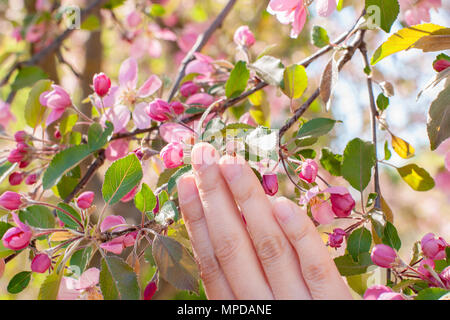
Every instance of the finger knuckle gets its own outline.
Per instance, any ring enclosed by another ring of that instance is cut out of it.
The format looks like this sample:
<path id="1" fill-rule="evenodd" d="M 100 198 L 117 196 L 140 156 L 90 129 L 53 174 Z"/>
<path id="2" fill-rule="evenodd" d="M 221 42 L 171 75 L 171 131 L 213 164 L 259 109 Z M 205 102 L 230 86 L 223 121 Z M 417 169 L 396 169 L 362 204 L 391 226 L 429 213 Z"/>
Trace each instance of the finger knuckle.
<path id="1" fill-rule="evenodd" d="M 309 283 L 313 283 L 316 288 L 326 284 L 327 282 L 328 277 L 329 273 L 326 267 L 326 264 L 322 263 L 308 263 L 304 266 L 303 270 L 303 274 L 305 281 Z"/>
<path id="2" fill-rule="evenodd" d="M 291 242 L 293 246 L 297 248 L 300 247 L 305 238 L 307 238 L 312 231 L 313 231 L 310 224 L 304 223 L 305 224 L 301 224 L 299 228 L 292 232 L 289 236 Z"/>
<path id="3" fill-rule="evenodd" d="M 228 233 L 228 234 L 222 237 L 220 241 L 215 247 L 215 254 L 220 263 L 224 265 L 228 264 L 236 258 L 240 245 L 240 241 L 237 235 L 232 233 Z"/>
<path id="4" fill-rule="evenodd" d="M 263 264 L 272 264 L 277 261 L 283 255 L 285 248 L 285 244 L 284 246 L 280 236 L 266 236 L 262 237 L 255 242 L 255 248 L 258 256 Z"/>
<path id="5" fill-rule="evenodd" d="M 210 283 L 214 282 L 218 279 L 220 278 L 221 273 L 219 265 L 215 257 L 210 255 L 206 255 L 198 259 L 198 263 L 200 275 L 201 279 L 206 283 Z"/>

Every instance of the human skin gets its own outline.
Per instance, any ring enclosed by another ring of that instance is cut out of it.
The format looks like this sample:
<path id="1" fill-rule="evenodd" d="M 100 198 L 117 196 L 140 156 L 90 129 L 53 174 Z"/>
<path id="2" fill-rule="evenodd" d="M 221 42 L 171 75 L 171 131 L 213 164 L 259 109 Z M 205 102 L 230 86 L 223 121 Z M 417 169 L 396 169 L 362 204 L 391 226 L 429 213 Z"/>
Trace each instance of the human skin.
<path id="1" fill-rule="evenodd" d="M 201 143 L 194 146 L 191 156 L 193 169 L 193 174 L 186 174 L 178 180 L 178 192 L 181 212 L 192 243 L 193 250 L 208 299 L 245 299 L 252 300 L 275 299 L 352 299 L 349 289 L 339 273 L 327 249 L 314 225 L 304 210 L 291 201 L 283 197 L 275 198 L 266 195 L 258 179 L 250 167 L 242 158 L 226 155 L 221 157 L 212 145 Z"/>

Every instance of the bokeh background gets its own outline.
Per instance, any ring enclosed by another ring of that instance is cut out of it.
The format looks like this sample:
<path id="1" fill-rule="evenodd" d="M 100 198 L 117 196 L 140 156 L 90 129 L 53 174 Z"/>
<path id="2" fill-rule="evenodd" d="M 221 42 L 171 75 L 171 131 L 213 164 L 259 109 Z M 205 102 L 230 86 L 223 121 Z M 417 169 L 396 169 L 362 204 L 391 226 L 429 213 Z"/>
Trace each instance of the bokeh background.
<path id="1" fill-rule="evenodd" d="M 99 20 L 83 27 L 91 30 L 78 30 L 65 42 L 62 52 L 65 59 L 82 77 L 77 77 L 66 64 L 55 64 L 55 57 L 51 57 L 41 65 L 51 78 L 69 91 L 76 103 L 86 110 L 88 106 L 80 102 L 92 92 L 90 85 L 93 74 L 103 71 L 116 81 L 121 62 L 130 56 L 138 57 L 140 65 L 140 83 L 151 74 L 156 74 L 168 84 L 173 79 L 181 60 L 193 44 L 196 38 L 226 4 L 227 0 L 185 0 L 147 1 L 127 0 L 124 5 L 114 10 L 114 17 L 107 12 L 96 12 Z M 417 94 L 435 74 L 431 64 L 437 54 L 410 50 L 389 57 L 378 63 L 374 70 L 374 80 L 391 82 L 396 90 L 386 114 L 386 120 L 393 133 L 411 143 L 417 151 L 414 159 L 404 160 L 394 153 L 389 163 L 399 166 L 414 162 L 426 169 L 436 179 L 436 188 L 427 192 L 417 192 L 411 189 L 390 166 L 380 165 L 382 194 L 394 214 L 394 221 L 402 241 L 401 257 L 409 261 L 413 244 L 430 231 L 450 241 L 450 174 L 444 169 L 444 153 L 450 149 L 450 143 L 431 153 L 426 130 L 427 111 L 432 101 L 442 87 L 438 87 L 416 100 Z M 330 39 L 335 39 L 353 25 L 363 6 L 363 1 L 345 0 L 343 9 L 327 18 L 318 17 L 312 4 L 305 28 L 297 39 L 289 38 L 290 27 L 282 25 L 265 11 L 268 0 L 239 0 L 233 10 L 202 52 L 215 58 L 235 61 L 236 47 L 232 39 L 235 30 L 242 25 L 248 25 L 258 39 L 250 51 L 253 58 L 264 52 L 279 58 L 287 65 L 300 61 L 317 50 L 311 43 L 310 31 L 315 24 L 327 29 Z M 334 153 L 342 153 L 348 141 L 355 137 L 370 140 L 369 105 L 361 54 L 356 53 L 352 61 L 345 66 L 335 89 L 331 110 L 327 113 L 321 101 L 316 101 L 305 115 L 306 119 L 322 116 L 342 120 L 328 137 L 322 137 L 315 149 L 320 158 L 320 147 L 329 147 Z M 24 41 L 18 42 L 11 37 L 15 25 L 11 21 L 22 21 L 30 8 L 29 0 L 0 1 L 0 77 L 9 69 L 15 53 L 27 54 L 30 46 Z M 17 295 L 9 295 L 6 290 L 8 282 L 18 269 L 29 263 L 27 257 L 22 254 L 7 265 L 6 272 L 0 280 L 0 299 L 34 299 L 45 276 L 35 274 L 29 288 Z M 267 87 L 262 108 L 270 113 L 270 125 L 278 129 L 290 115 L 290 101 L 278 90 Z M 126 25 L 126 16 L 137 9 L 147 13 L 144 18 L 152 27 L 135 41 L 126 41 L 123 36 L 130 30 Z M 8 132 L 25 129 L 23 112 L 29 89 L 22 89 L 13 101 L 11 108 L 16 120 L 8 125 Z M 326 54 L 307 68 L 309 84 L 304 97 L 308 97 L 318 85 L 321 74 L 330 56 Z M 164 299 L 205 299 L 203 291 L 199 297 L 178 291 L 164 283 L 155 298 Z M 431 22 L 445 26 L 450 20 L 450 2 L 445 0 L 439 12 L 431 11 Z M 124 215 L 129 222 L 135 222 L 140 218 L 132 203 L 115 206 L 111 213 Z M 388 37 L 383 31 L 370 31 L 367 36 L 369 55 Z M 152 187 L 156 185 L 157 177 L 155 170 L 161 164 L 156 161 L 146 172 L 145 180 Z M 295 198 L 293 187 L 286 179 L 281 179 L 280 194 Z M 149 264 L 142 267 L 141 284 L 146 285 L 155 269 Z M 383 147 L 388 135 L 383 131 L 379 131 L 378 158 L 384 158 Z M 102 169 L 87 187 L 91 190 L 100 190 Z M 155 27 L 172 29 L 177 39 L 165 39 Z M 334 185 L 348 185 L 343 179 L 329 176 L 324 169 L 320 172 Z M 6 190 L 25 191 L 25 187 L 13 188 L 5 181 L 0 186 L 0 194 Z M 85 6 L 89 1 L 61 1 L 61 4 Z M 11 88 L 4 86 L 0 91 L 0 99 L 5 100 Z M 392 27 L 393 32 L 403 28 L 398 20 Z M 0 149 L 9 149 L 8 142 L 0 141 Z M 359 193 L 351 191 L 355 199 L 360 199 Z M 330 249 L 331 254 L 338 255 L 343 253 Z M 330 231 L 337 224 L 320 230 Z M 382 92 L 376 85 L 375 94 Z M 370 185 L 364 195 L 372 191 Z"/>

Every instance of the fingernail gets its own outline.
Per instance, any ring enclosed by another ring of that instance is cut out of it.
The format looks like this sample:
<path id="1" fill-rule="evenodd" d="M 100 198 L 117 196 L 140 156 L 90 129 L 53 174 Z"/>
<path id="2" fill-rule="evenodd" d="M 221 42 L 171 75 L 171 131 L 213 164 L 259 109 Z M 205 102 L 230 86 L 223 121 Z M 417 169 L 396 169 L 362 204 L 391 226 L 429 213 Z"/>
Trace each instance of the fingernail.
<path id="1" fill-rule="evenodd" d="M 235 157 L 228 155 L 226 155 L 221 158 L 220 163 L 220 167 L 222 172 L 224 176 L 228 181 L 232 181 L 242 175 L 242 167 L 243 163 L 241 163 L 240 159 L 242 158 L 238 157 Z"/>
<path id="2" fill-rule="evenodd" d="M 218 162 L 219 156 L 215 148 L 211 145 L 207 143 L 199 143 L 193 147 L 191 154 L 191 161 L 193 168 L 197 171 L 202 170 L 211 165 Z"/>
<path id="3" fill-rule="evenodd" d="M 283 197 L 280 197 L 275 200 L 273 204 L 274 211 L 277 218 L 281 223 L 286 224 L 289 222 L 294 215 L 294 210 L 292 205 L 289 200 Z"/>
<path id="4" fill-rule="evenodd" d="M 196 185 L 194 176 L 191 174 L 190 174 L 182 176 L 179 180 L 178 178 L 177 185 L 178 195 L 180 203 L 188 203 L 197 197 L 197 187 Z"/>

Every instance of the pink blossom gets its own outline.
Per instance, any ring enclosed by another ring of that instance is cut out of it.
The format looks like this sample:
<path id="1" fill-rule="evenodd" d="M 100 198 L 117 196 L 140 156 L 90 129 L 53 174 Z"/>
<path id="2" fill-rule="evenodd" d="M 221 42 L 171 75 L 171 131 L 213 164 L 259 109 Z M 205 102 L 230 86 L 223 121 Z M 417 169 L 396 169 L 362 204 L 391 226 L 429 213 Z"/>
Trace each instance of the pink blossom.
<path id="1" fill-rule="evenodd" d="M 278 191 L 278 182 L 277 175 L 275 174 L 264 174 L 262 178 L 262 185 L 264 190 L 267 195 L 274 196 Z"/>
<path id="2" fill-rule="evenodd" d="M 428 268 L 430 268 L 434 270 L 435 266 L 435 264 L 433 260 L 428 258 L 429 259 L 424 259 L 421 261 L 419 266 L 417 270 L 422 275 L 420 275 L 422 279 L 427 280 L 429 280 L 434 279 Z"/>
<path id="3" fill-rule="evenodd" d="M 0 206 L 1 206 L 8 210 L 17 210 L 23 205 L 22 196 L 19 194 L 15 192 L 9 191 L 5 191 L 0 197 Z"/>
<path id="4" fill-rule="evenodd" d="M 191 140 L 194 136 L 193 132 L 187 128 L 179 124 L 168 122 L 170 123 L 165 123 L 160 126 L 159 131 L 160 135 L 164 141 L 168 143 L 175 142 L 186 142 L 186 143 Z"/>
<path id="5" fill-rule="evenodd" d="M 318 166 L 316 162 L 314 160 L 310 159 L 306 159 L 302 164 L 301 168 L 301 172 L 299 173 L 299 177 L 303 180 L 309 183 L 311 183 L 315 181 L 318 171 Z"/>
<path id="6" fill-rule="evenodd" d="M 7 158 L 9 162 L 13 163 L 17 163 L 23 161 L 26 155 L 26 153 L 18 149 L 13 149 L 9 154 Z"/>
<path id="7" fill-rule="evenodd" d="M 161 99 L 155 99 L 157 100 L 151 102 L 147 108 L 146 111 L 150 118 L 156 121 L 162 122 L 168 120 L 169 120 L 170 115 L 171 111 L 169 104 L 165 101 Z"/>
<path id="8" fill-rule="evenodd" d="M 253 33 L 249 28 L 248 26 L 244 25 L 245 26 L 241 26 L 235 31 L 233 39 L 235 43 L 239 46 L 243 46 L 250 47 L 255 43 L 255 38 Z"/>
<path id="9" fill-rule="evenodd" d="M 10 185 L 15 186 L 21 184 L 24 178 L 24 176 L 22 172 L 13 172 L 9 177 L 9 181 Z"/>
<path id="10" fill-rule="evenodd" d="M 181 102 L 177 101 L 174 101 L 170 103 L 169 106 L 172 112 L 177 115 L 183 114 L 185 110 L 184 106 Z"/>
<path id="11" fill-rule="evenodd" d="M 403 13 L 405 21 L 409 25 L 414 25 L 419 24 L 423 21 L 426 22 L 430 22 L 430 10 L 434 8 L 436 10 L 442 6 L 441 0 L 399 0 L 400 8 Z"/>
<path id="12" fill-rule="evenodd" d="M 445 250 L 448 245 L 445 240 L 441 237 L 440 236 L 437 240 L 435 237 L 433 233 L 427 233 L 421 240 L 421 244 L 422 250 L 425 256 L 429 258 L 434 260 L 438 260 L 445 259 L 446 255 L 446 254 Z"/>
<path id="13" fill-rule="evenodd" d="M 42 273 L 46 272 L 50 267 L 51 265 L 51 260 L 49 256 L 45 253 L 43 253 L 35 256 L 32 261 L 31 265 L 31 269 L 33 272 Z"/>
<path id="14" fill-rule="evenodd" d="M 37 182 L 37 178 L 38 178 L 37 174 L 31 174 L 29 175 L 28 175 L 25 181 L 26 184 L 28 185 L 32 185 L 36 183 Z"/>
<path id="15" fill-rule="evenodd" d="M 381 294 L 386 293 L 391 293 L 392 291 L 393 290 L 389 287 L 382 285 L 373 285 L 366 290 L 363 297 L 365 301 L 366 300 L 377 300 Z"/>
<path id="16" fill-rule="evenodd" d="M 11 121 L 16 121 L 16 120 L 15 116 L 11 113 L 9 104 L 0 100 L 0 125 L 2 125 L 5 129 Z"/>
<path id="17" fill-rule="evenodd" d="M 40 103 L 45 106 L 52 110 L 46 121 L 47 126 L 60 118 L 63 114 L 66 109 L 67 108 L 72 106 L 72 102 L 70 97 L 68 93 L 61 87 L 57 85 L 52 85 L 53 90 L 44 92 L 40 96 Z"/>
<path id="18" fill-rule="evenodd" d="M 256 122 L 252 116 L 251 116 L 250 112 L 246 112 L 240 117 L 239 122 L 242 123 L 250 125 L 256 127 L 258 126 Z"/>
<path id="19" fill-rule="evenodd" d="M 444 165 L 445 163 L 445 167 L 449 172 L 450 170 L 450 151 L 448 151 L 445 156 Z"/>
<path id="20" fill-rule="evenodd" d="M 29 136 L 26 132 L 22 130 L 23 131 L 18 131 L 14 134 L 14 138 L 16 142 L 20 143 L 21 142 L 25 142 L 26 140 Z"/>
<path id="21" fill-rule="evenodd" d="M 137 128 L 140 129 L 145 129 L 150 127 L 151 123 L 151 119 L 149 115 L 146 110 L 147 110 L 148 103 L 142 102 L 135 106 L 134 110 L 132 114 L 133 121 Z"/>
<path id="22" fill-rule="evenodd" d="M 397 258 L 397 253 L 391 247 L 384 244 L 378 244 L 372 249 L 371 256 L 373 263 L 381 267 L 386 268 L 390 268 Z"/>
<path id="23" fill-rule="evenodd" d="M 340 248 L 346 235 L 346 233 L 343 229 L 339 228 L 335 228 L 331 234 L 329 236 L 329 240 L 328 242 L 330 247 L 335 248 Z"/>
<path id="24" fill-rule="evenodd" d="M 91 191 L 85 191 L 78 196 L 76 200 L 77 206 L 81 209 L 86 209 L 90 208 L 93 202 L 95 195 L 95 193 Z"/>
<path id="25" fill-rule="evenodd" d="M 319 16 L 326 17 L 330 16 L 336 9 L 337 5 L 337 1 L 335 0 L 316 0 L 317 4 L 316 8 Z"/>
<path id="26" fill-rule="evenodd" d="M 136 58 L 127 58 L 122 64 L 119 71 L 119 82 L 120 86 L 124 91 L 128 91 L 128 95 L 132 93 L 140 98 L 145 98 L 150 96 L 157 92 L 162 84 L 161 80 L 155 75 L 151 75 L 144 83 L 139 89 L 137 89 L 138 75 L 138 64 Z"/>
<path id="27" fill-rule="evenodd" d="M 114 134 L 123 131 L 126 127 L 131 118 L 131 114 L 127 106 L 119 104 L 107 109 L 99 121 L 105 126 L 106 121 L 111 121 L 114 127 Z"/>
<path id="28" fill-rule="evenodd" d="M 126 20 L 129 27 L 134 28 L 138 26 L 142 21 L 142 18 L 139 12 L 137 11 L 133 11 L 127 16 Z"/>
<path id="29" fill-rule="evenodd" d="M 445 59 L 439 59 L 433 63 L 433 67 L 436 72 L 440 72 L 450 67 L 450 61 Z"/>
<path id="30" fill-rule="evenodd" d="M 99 282 L 100 270 L 96 268 L 90 268 L 83 272 L 79 279 L 69 278 L 71 277 L 62 277 L 57 298 L 57 300 L 74 300 L 79 299 L 82 293 L 90 290 L 94 288 Z"/>
<path id="31" fill-rule="evenodd" d="M 11 212 L 13 219 L 17 226 L 9 229 L 6 232 L 3 236 L 2 240 L 5 247 L 15 251 L 25 249 L 29 244 L 32 236 L 32 232 L 30 228 L 26 224 L 22 223 L 16 213 Z"/>
<path id="32" fill-rule="evenodd" d="M 440 189 L 443 192 L 450 196 L 450 171 L 446 170 L 445 170 L 436 174 L 436 175 L 434 178 L 436 186 L 436 188 Z"/>
<path id="33" fill-rule="evenodd" d="M 317 185 L 313 187 L 306 191 L 307 192 L 300 197 L 300 199 L 299 204 L 303 205 L 307 205 L 311 200 L 319 194 L 322 193 Z"/>
<path id="34" fill-rule="evenodd" d="M 45 33 L 45 25 L 44 23 L 40 23 L 40 24 L 31 25 L 28 29 L 25 37 L 27 42 L 34 43 L 39 42 L 42 38 L 42 37 Z"/>
<path id="35" fill-rule="evenodd" d="M 35 7 L 36 10 L 41 12 L 50 11 L 52 7 L 52 3 L 48 0 L 36 0 Z"/>
<path id="36" fill-rule="evenodd" d="M 152 282 L 149 282 L 144 291 L 144 300 L 151 300 L 157 290 L 157 286 L 155 281 L 150 281 Z"/>
<path id="37" fill-rule="evenodd" d="M 330 205 L 328 201 L 321 201 L 321 202 L 311 205 L 311 212 L 314 219 L 321 224 L 326 225 L 326 224 L 330 224 L 334 219 L 333 211 L 332 210 Z"/>
<path id="38" fill-rule="evenodd" d="M 110 161 L 114 161 L 123 157 L 127 155 L 129 151 L 129 143 L 130 142 L 125 139 L 119 139 L 112 141 L 108 146 L 105 152 L 106 159 Z"/>
<path id="39" fill-rule="evenodd" d="M 128 247 L 133 245 L 137 235 L 136 231 L 128 234 L 115 238 L 112 240 L 101 244 L 100 247 L 106 251 L 111 252 L 115 254 L 121 254 L 124 248 Z M 117 232 L 125 230 L 127 226 L 118 226 L 121 225 L 126 225 L 125 219 L 121 216 L 116 216 L 112 215 L 105 218 L 101 224 L 100 227 L 101 232 L 109 231 L 112 232 Z"/>
<path id="40" fill-rule="evenodd" d="M 213 59 L 205 55 L 198 53 L 193 54 L 195 55 L 196 59 L 188 63 L 187 67 L 186 68 L 186 74 L 196 73 L 200 75 L 198 78 L 201 79 L 209 79 L 213 73 L 214 72 Z"/>
<path id="41" fill-rule="evenodd" d="M 355 202 L 350 193 L 346 193 L 345 195 L 333 194 L 331 194 L 330 198 L 333 212 L 335 213 L 337 217 L 346 217 L 350 215 L 355 206 Z"/>
<path id="42" fill-rule="evenodd" d="M 403 294 L 395 292 L 383 292 L 385 293 L 381 293 L 377 300 L 405 300 Z"/>
<path id="43" fill-rule="evenodd" d="M 167 145 L 161 150 L 160 155 L 160 156 L 163 160 L 164 164 L 167 169 L 171 168 L 175 168 L 182 165 L 183 163 L 183 148 L 182 144 L 176 142 L 172 142 Z"/>
<path id="44" fill-rule="evenodd" d="M 440 277 L 442 281 L 446 286 L 448 288 L 450 288 L 450 266 L 448 266 L 440 273 Z M 0 263 L 1 264 L 1 260 Z M 0 267 L 1 269 L 1 266 Z M 1 274 L 1 271 L 0 273 Z M 1 278 L 1 275 L 0 276 Z"/>
<path id="45" fill-rule="evenodd" d="M 21 33 L 21 27 L 17 27 L 15 28 L 14 28 L 12 33 L 11 36 L 13 38 L 18 42 L 23 40 Z"/>
<path id="46" fill-rule="evenodd" d="M 214 97 L 206 93 L 198 93 L 191 96 L 186 100 L 186 104 L 190 105 L 194 105 L 202 107 L 207 107 L 213 103 L 214 101 Z"/>
<path id="47" fill-rule="evenodd" d="M 98 73 L 100 74 L 95 74 L 93 78 L 93 85 L 95 92 L 98 96 L 103 97 L 108 94 L 109 91 L 111 87 L 111 81 L 109 77 L 105 74 L 103 73 Z"/>
<path id="48" fill-rule="evenodd" d="M 181 95 L 185 97 L 188 97 L 198 92 L 200 88 L 198 87 L 200 86 L 196 85 L 193 81 L 187 81 L 181 85 L 180 90 Z"/>
<path id="49" fill-rule="evenodd" d="M 100 270 L 94 267 L 95 268 L 90 268 L 83 272 L 81 275 L 75 288 L 78 290 L 87 290 L 87 289 L 95 287 L 99 282 Z"/>
<path id="50" fill-rule="evenodd" d="M 291 24 L 292 26 L 291 35 L 290 33 L 291 38 L 297 38 L 304 26 L 306 20 L 307 14 L 307 9 L 304 4 L 303 0 L 271 0 L 268 5 L 267 10 L 270 14 L 275 15 L 279 22 L 283 24 Z"/>

